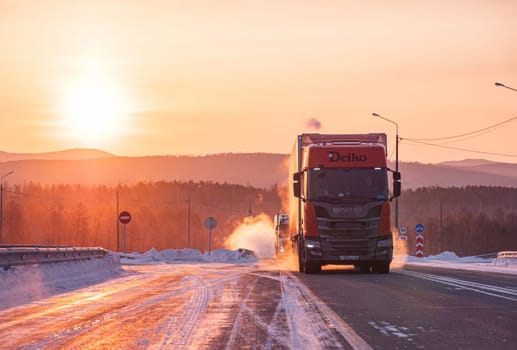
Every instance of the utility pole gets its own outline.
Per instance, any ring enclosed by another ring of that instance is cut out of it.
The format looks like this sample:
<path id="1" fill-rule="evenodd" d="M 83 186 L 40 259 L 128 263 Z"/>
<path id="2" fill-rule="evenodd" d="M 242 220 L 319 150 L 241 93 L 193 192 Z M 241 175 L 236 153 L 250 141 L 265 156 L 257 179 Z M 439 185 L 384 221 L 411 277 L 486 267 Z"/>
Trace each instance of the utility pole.
<path id="1" fill-rule="evenodd" d="M 443 245 L 443 201 L 444 200 L 440 199 L 440 230 L 441 240 L 440 238 L 441 252 L 445 251 L 442 249 L 444 248 Z"/>
<path id="2" fill-rule="evenodd" d="M 4 178 L 12 174 L 13 172 L 14 171 L 10 171 L 10 172 L 2 176 L 1 175 L 0 182 L 0 244 L 4 243 L 3 242 L 3 182 Z"/>
<path id="3" fill-rule="evenodd" d="M 0 183 L 0 244 L 4 243 L 3 242 L 3 178 L 2 176 L 2 180 Z"/>
<path id="4" fill-rule="evenodd" d="M 189 194 L 188 201 L 188 209 L 187 214 L 188 218 L 187 225 L 187 248 L 190 248 L 190 243 L 191 225 L 191 198 Z"/>
<path id="5" fill-rule="evenodd" d="M 120 234 L 119 215 L 119 185 L 121 184 L 117 184 L 116 195 L 116 216 L 115 214 L 116 221 L 116 225 L 117 245 L 117 252 L 121 251 L 120 250 Z"/>

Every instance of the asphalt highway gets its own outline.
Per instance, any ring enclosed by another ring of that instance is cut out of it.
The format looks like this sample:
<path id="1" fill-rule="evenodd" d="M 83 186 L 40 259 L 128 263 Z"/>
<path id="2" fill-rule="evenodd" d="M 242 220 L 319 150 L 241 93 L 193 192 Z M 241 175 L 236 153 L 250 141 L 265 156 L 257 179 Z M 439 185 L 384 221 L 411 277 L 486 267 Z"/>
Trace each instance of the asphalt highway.
<path id="1" fill-rule="evenodd" d="M 395 267 L 390 274 L 361 274 L 348 267 L 332 267 L 324 269 L 320 275 L 294 274 L 363 338 L 372 348 L 379 349 L 517 349 L 517 279 L 515 275 L 495 274 L 483 272 L 417 267 Z"/>

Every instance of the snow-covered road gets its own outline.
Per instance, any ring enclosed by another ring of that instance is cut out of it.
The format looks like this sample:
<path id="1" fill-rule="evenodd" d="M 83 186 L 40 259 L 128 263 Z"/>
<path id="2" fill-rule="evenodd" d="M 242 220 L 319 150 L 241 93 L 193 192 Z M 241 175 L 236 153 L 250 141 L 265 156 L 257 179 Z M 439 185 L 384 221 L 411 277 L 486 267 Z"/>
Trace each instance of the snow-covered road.
<path id="1" fill-rule="evenodd" d="M 0 311 L 0 334 L 3 349 L 72 349 L 76 348 L 87 349 L 179 349 L 184 348 L 207 349 L 239 349 L 248 348 L 279 349 L 337 349 L 350 348 L 346 338 L 357 346 L 362 341 L 292 275 L 287 271 L 280 271 L 272 263 L 248 264 L 168 264 L 127 266 L 122 276 L 96 285 L 57 295 L 21 306 Z"/>
<path id="2" fill-rule="evenodd" d="M 353 283 L 327 298 L 318 291 L 326 286 L 312 280 L 333 279 L 332 286 L 337 281 L 332 273 L 321 276 L 305 276 L 290 272 L 288 264 L 273 260 L 258 260 L 248 251 L 234 251 L 222 250 L 206 254 L 191 250 L 167 250 L 159 252 L 153 249 L 143 254 L 131 254 L 120 263 L 119 254 L 108 254 L 105 258 L 68 263 L 19 266 L 0 271 L 0 333 L 2 349 L 262 349 L 365 349 L 372 348 L 356 333 L 361 331 L 361 323 L 355 323 L 355 331 L 320 299 L 322 298 L 346 319 L 356 320 L 355 304 L 349 300 L 362 300 L 358 296 L 341 299 L 355 288 L 361 296 L 366 295 L 366 289 L 378 290 L 364 285 L 374 283 L 377 278 L 383 278 L 383 293 L 393 293 L 386 281 L 401 283 L 399 276 L 420 277 L 415 272 L 394 271 L 393 276 L 365 276 L 344 273 L 343 283 Z M 418 259 L 398 257 L 394 265 L 435 266 L 479 271 L 513 273 L 517 272 L 513 265 L 495 263 L 489 259 L 458 258 L 453 253 L 444 253 L 440 256 Z M 379 323 L 374 322 L 376 333 L 372 336 L 368 330 L 360 333 L 373 344 Z M 440 278 L 438 282 L 458 285 L 463 279 Z M 319 299 L 298 279 L 311 281 L 311 290 L 318 292 Z M 373 316 L 362 323 L 372 327 Z M 344 302 L 348 309 L 339 311 L 339 306 Z M 392 311 L 388 308 L 385 314 L 392 315 Z M 405 292 L 395 292 L 396 297 Z M 379 344 L 385 344 L 382 336 Z"/>

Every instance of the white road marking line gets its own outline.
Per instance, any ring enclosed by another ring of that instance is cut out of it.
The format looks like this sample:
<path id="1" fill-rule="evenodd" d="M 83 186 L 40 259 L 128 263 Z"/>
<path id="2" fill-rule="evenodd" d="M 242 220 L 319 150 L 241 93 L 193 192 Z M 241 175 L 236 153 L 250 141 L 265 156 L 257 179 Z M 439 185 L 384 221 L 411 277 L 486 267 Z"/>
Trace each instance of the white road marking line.
<path id="1" fill-rule="evenodd" d="M 362 338 L 339 316 L 322 301 L 307 287 L 302 283 L 293 275 L 291 273 L 287 273 L 297 282 L 299 288 L 305 295 L 311 299 L 316 307 L 333 323 L 335 330 L 343 336 L 353 349 L 368 350 L 373 350 L 373 348 Z"/>
<path id="2" fill-rule="evenodd" d="M 495 297 L 502 299 L 513 301 L 517 301 L 517 298 L 510 297 L 505 295 L 500 295 L 505 294 L 515 296 L 517 297 L 517 290 L 513 289 L 490 285 L 467 281 L 459 279 L 411 271 L 404 270 L 393 271 L 396 273 L 407 275 L 414 277 L 432 281 L 468 290 L 473 291 L 478 293 Z M 495 294 L 497 293 L 502 293 L 500 294 Z"/>

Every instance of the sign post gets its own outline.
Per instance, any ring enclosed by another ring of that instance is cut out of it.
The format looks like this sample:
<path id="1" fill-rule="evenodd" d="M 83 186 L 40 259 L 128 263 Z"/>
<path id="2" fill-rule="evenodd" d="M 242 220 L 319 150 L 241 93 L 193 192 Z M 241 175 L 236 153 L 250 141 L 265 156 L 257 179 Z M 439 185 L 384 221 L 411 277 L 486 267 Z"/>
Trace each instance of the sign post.
<path id="1" fill-rule="evenodd" d="M 213 217 L 209 217 L 205 219 L 204 223 L 205 227 L 209 230 L 208 239 L 208 250 L 210 256 L 211 254 L 211 231 L 216 227 L 217 223 L 216 219 Z"/>
<path id="2" fill-rule="evenodd" d="M 415 226 L 416 236 L 416 257 L 421 258 L 424 256 L 424 251 L 423 253 L 424 247 L 424 231 L 425 229 L 423 224 L 418 224 Z"/>
<path id="3" fill-rule="evenodd" d="M 408 237 L 407 236 L 408 232 L 408 228 L 405 226 L 401 226 L 399 229 L 399 237 L 397 237 L 401 240 L 403 240 L 407 241 Z"/>
<path id="4" fill-rule="evenodd" d="M 122 211 L 119 215 L 119 221 L 124 225 L 123 234 L 123 249 L 124 257 L 126 254 L 126 224 L 127 224 L 131 221 L 131 217 L 130 213 L 126 211 Z"/>

